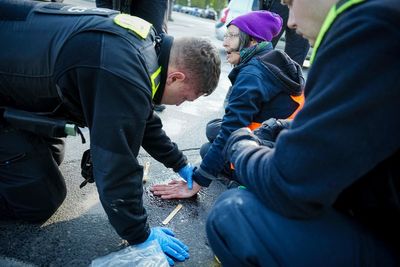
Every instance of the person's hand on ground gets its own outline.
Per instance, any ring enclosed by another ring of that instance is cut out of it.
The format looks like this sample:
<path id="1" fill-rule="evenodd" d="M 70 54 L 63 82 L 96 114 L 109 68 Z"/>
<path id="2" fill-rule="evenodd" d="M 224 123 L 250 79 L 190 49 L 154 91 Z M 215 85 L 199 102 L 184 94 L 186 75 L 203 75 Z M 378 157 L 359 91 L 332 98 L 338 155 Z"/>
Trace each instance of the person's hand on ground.
<path id="1" fill-rule="evenodd" d="M 199 192 L 201 188 L 200 184 L 199 186 L 194 180 L 193 183 L 193 189 L 189 190 L 186 182 L 181 180 L 173 180 L 167 184 L 159 184 L 153 185 L 150 189 L 150 190 L 154 195 L 159 196 L 163 199 L 174 199 L 189 198 L 193 196 Z"/>

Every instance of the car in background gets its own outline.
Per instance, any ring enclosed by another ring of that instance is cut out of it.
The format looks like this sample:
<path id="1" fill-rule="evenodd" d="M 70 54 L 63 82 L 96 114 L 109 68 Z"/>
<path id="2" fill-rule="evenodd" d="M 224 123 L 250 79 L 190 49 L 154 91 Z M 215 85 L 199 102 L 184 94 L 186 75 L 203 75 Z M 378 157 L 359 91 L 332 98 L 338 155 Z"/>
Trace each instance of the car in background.
<path id="1" fill-rule="evenodd" d="M 216 20 L 217 16 L 217 12 L 212 8 L 207 8 L 203 10 L 200 16 L 203 18 L 212 19 L 212 20 Z"/>
<path id="2" fill-rule="evenodd" d="M 190 13 L 188 14 L 198 17 L 200 17 L 203 11 L 203 9 L 197 7 L 193 7 Z"/>
<path id="3" fill-rule="evenodd" d="M 187 6 L 182 6 L 182 9 L 181 7 L 180 12 L 187 14 L 191 14 L 192 11 L 193 13 L 194 8 Z"/>
<path id="4" fill-rule="evenodd" d="M 251 11 L 260 9 L 260 0 L 231 0 L 226 8 L 222 9 L 220 13 L 220 17 L 215 25 L 215 31 L 217 39 L 223 41 L 224 35 L 227 29 L 226 25 L 236 17 Z"/>
<path id="5" fill-rule="evenodd" d="M 173 6 L 173 11 L 180 12 L 181 12 L 182 6 L 183 5 L 176 4 L 174 5 Z"/>
<path id="6" fill-rule="evenodd" d="M 217 39 L 223 41 L 225 32 L 227 31 L 226 24 L 227 16 L 229 12 L 229 7 L 226 7 L 220 11 L 220 15 L 215 25 L 215 35 Z"/>

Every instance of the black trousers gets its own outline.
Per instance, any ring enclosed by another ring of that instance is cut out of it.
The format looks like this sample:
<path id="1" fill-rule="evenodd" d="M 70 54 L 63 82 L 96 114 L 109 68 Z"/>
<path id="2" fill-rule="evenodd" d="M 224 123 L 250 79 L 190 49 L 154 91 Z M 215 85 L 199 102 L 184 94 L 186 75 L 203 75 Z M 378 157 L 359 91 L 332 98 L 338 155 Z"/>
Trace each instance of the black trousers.
<path id="1" fill-rule="evenodd" d="M 275 47 L 279 40 L 282 34 L 285 32 L 285 51 L 289 56 L 291 58 L 301 66 L 302 66 L 305 59 L 309 50 L 310 46 L 307 40 L 300 35 L 296 33 L 296 31 L 288 27 L 287 24 L 289 16 L 289 11 L 288 6 L 282 5 L 280 0 L 273 0 L 270 7 L 269 6 L 269 11 L 279 14 L 283 20 L 283 24 L 281 32 L 272 40 L 273 47 Z"/>
<path id="2" fill-rule="evenodd" d="M 66 196 L 66 188 L 64 179 L 58 167 L 62 162 L 64 154 L 64 141 L 56 138 L 49 138 L 41 137 L 31 133 L 0 125 L 0 220 L 7 219 L 19 219 L 30 222 L 39 222 L 47 220 L 58 208 L 64 200 Z"/>
<path id="3" fill-rule="evenodd" d="M 97 7 L 114 9 L 119 10 L 123 13 L 128 13 L 131 15 L 139 17 L 151 23 L 159 34 L 166 31 L 166 27 L 165 18 L 168 7 L 168 0 L 96 0 L 96 5 Z M 114 4 L 117 3 L 117 5 Z"/>

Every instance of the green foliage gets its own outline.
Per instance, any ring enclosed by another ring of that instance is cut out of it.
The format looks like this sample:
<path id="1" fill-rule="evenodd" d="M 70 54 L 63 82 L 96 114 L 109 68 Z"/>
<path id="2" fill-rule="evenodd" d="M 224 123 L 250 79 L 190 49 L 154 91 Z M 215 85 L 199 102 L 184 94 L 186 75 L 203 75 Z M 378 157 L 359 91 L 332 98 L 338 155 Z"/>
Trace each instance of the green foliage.
<path id="1" fill-rule="evenodd" d="M 221 10 L 227 5 L 227 0 L 175 0 L 175 4 L 179 4 L 183 6 L 189 6 L 203 8 L 211 7 L 215 9 L 215 10 L 219 12 Z"/>

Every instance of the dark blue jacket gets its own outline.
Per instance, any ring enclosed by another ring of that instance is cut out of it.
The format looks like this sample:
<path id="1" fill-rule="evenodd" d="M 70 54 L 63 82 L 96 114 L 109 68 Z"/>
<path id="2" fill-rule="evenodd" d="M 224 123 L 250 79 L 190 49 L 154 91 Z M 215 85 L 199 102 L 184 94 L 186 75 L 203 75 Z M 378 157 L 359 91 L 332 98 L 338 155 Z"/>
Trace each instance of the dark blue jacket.
<path id="1" fill-rule="evenodd" d="M 266 147 L 246 148 L 234 162 L 236 174 L 240 182 L 253 192 L 270 208 L 287 217 L 306 218 L 315 216 L 335 204 L 339 209 L 359 216 L 360 220 L 366 224 L 369 220 L 364 216 L 373 217 L 384 225 L 389 224 L 395 217 L 399 219 L 400 203 L 400 137 L 399 105 L 400 101 L 400 69 L 399 65 L 400 51 L 400 2 L 396 0 L 370 0 L 348 9 L 336 19 L 322 41 L 309 74 L 305 89 L 306 102 L 303 108 L 294 119 L 291 129 L 282 132 L 278 137 L 275 149 L 270 149 Z M 391 219 L 375 216 L 383 213 L 388 214 Z"/>
<path id="2" fill-rule="evenodd" d="M 115 24 L 113 20 L 117 12 L 109 10 L 85 9 L 54 3 L 36 3 L 28 1 L 0 1 L 0 106 L 8 106 L 34 112 L 48 113 L 88 127 L 90 131 L 90 147 L 92 156 L 94 177 L 101 202 L 111 223 L 121 237 L 132 243 L 140 243 L 146 240 L 150 231 L 142 198 L 143 190 L 142 181 L 143 169 L 137 158 L 141 146 L 157 160 L 177 171 L 186 164 L 186 159 L 182 153 L 163 131 L 160 119 L 153 111 L 151 79 L 150 75 L 159 67 L 154 42 L 154 35 L 150 32 L 146 38 L 141 38 L 134 33 Z"/>
<path id="3" fill-rule="evenodd" d="M 242 127 L 248 127 L 252 122 L 260 123 L 269 118 L 288 118 L 299 107 L 299 103 L 295 102 L 291 96 L 302 95 L 303 78 L 300 68 L 291 60 L 279 52 L 272 49 L 272 46 L 268 46 L 262 50 L 247 61 L 241 63 L 233 69 L 229 75 L 232 85 L 232 89 L 222 122 L 221 128 L 217 137 L 208 151 L 201 164 L 194 174 L 194 180 L 199 184 L 207 187 L 210 183 L 224 167 L 224 161 L 222 157 L 222 150 L 228 138 L 232 132 Z M 279 68 L 270 63 L 273 56 L 278 56 L 282 63 Z"/>

